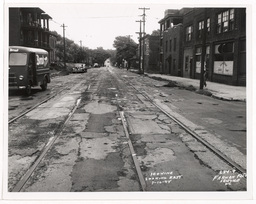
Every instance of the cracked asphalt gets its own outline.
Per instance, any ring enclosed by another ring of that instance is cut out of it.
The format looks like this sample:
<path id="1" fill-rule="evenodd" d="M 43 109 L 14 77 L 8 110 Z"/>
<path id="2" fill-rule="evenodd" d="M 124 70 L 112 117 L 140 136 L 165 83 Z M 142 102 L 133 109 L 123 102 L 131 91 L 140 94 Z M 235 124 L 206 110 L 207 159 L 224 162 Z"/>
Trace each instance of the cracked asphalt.
<path id="1" fill-rule="evenodd" d="M 146 186 L 146 191 L 246 191 L 246 179 L 237 172 L 231 172 L 229 166 L 193 138 L 178 125 L 164 114 L 140 93 L 136 92 L 127 82 L 133 83 L 140 91 L 145 92 L 167 111 L 171 112 L 204 137 L 214 143 L 228 155 L 232 155 L 237 158 L 240 165 L 246 164 L 246 157 L 241 150 L 242 142 L 234 146 L 234 141 L 218 137 L 218 133 L 228 132 L 224 128 L 214 132 L 210 129 L 204 128 L 213 125 L 217 127 L 223 125 L 225 118 L 210 116 L 202 111 L 195 118 L 201 118 L 204 123 L 193 120 L 192 110 L 197 104 L 185 105 L 196 101 L 202 104 L 217 103 L 224 108 L 225 102 L 217 102 L 200 95 L 193 99 L 190 92 L 176 89 L 171 93 L 169 89 L 159 87 L 160 82 L 111 67 L 88 70 L 86 74 L 64 76 L 66 80 L 62 82 L 66 88 L 65 92 L 43 104 L 9 127 L 9 168 L 8 187 L 10 192 L 39 155 L 45 145 L 52 137 L 52 133 L 59 134 L 57 139 L 22 189 L 23 192 L 126 192 L 142 190 L 139 178 L 131 155 L 119 112 L 123 110 L 128 124 L 129 135 L 135 151 Z M 68 122 L 64 125 L 63 130 L 60 130 L 79 98 L 82 101 Z M 241 112 L 236 111 L 235 115 L 245 115 L 241 108 Z M 190 102 L 185 101 L 186 96 L 191 98 Z M 70 85 L 76 79 L 76 84 Z M 225 177 L 216 179 L 220 175 Z"/>

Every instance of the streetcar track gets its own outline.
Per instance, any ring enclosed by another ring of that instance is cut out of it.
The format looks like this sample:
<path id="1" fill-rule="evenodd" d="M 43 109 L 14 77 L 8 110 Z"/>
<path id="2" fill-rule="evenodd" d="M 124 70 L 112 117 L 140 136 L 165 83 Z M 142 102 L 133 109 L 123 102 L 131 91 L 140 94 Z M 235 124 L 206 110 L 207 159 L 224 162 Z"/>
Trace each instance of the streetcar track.
<path id="1" fill-rule="evenodd" d="M 36 108 L 42 104 L 48 101 L 56 96 L 60 93 L 66 89 L 64 89 L 60 90 L 60 91 L 56 93 L 51 95 L 52 96 L 47 97 L 40 102 L 35 105 L 24 112 L 15 117 L 8 121 L 8 124 L 10 124 L 17 120 L 18 119 L 22 117 Z"/>
<path id="2" fill-rule="evenodd" d="M 47 97 L 40 102 L 33 106 L 17 116 L 8 121 L 8 124 L 10 124 L 17 120 L 21 118 L 25 115 L 38 107 L 44 103 L 55 97 L 59 94 L 65 90 L 66 90 L 68 89 L 64 88 L 62 89 L 56 93 L 52 94 L 51 96 Z M 82 82 L 80 82 L 80 83 L 70 89 L 69 91 L 72 91 L 76 89 Z M 91 84 L 89 83 L 88 87 L 86 91 L 90 89 Z"/>
<path id="3" fill-rule="evenodd" d="M 49 150 L 53 145 L 57 138 L 61 135 L 64 128 L 67 123 L 75 112 L 79 105 L 81 101 L 81 98 L 78 98 L 75 106 L 69 114 L 67 119 L 65 121 L 61 128 L 57 128 L 61 130 L 57 133 L 57 131 L 56 129 L 51 132 L 52 137 L 50 137 L 47 143 L 42 150 L 40 155 L 33 164 L 23 176 L 15 186 L 12 191 L 13 192 L 19 192 L 26 183 L 39 164 L 45 156 Z"/>
<path id="4" fill-rule="evenodd" d="M 128 140 L 128 144 L 135 167 L 138 175 L 141 186 L 143 191 L 146 191 L 146 183 L 144 179 L 144 177 L 141 170 L 139 162 L 137 158 L 137 156 L 132 144 L 132 143 L 129 136 L 128 127 L 124 114 L 124 112 L 122 111 L 120 111 L 120 114 L 124 130 L 126 136 Z"/>
<path id="5" fill-rule="evenodd" d="M 51 136 L 41 151 L 40 155 L 37 158 L 18 182 L 14 187 L 11 192 L 20 192 L 29 179 L 40 163 L 54 144 L 55 142 L 61 135 L 65 127 L 65 126 L 69 121 L 79 106 L 81 102 L 82 98 L 80 97 L 76 100 L 76 104 L 74 107 L 69 113 L 67 118 L 61 127 L 57 127 L 52 131 L 47 133 L 51 135 Z M 89 92 L 88 93 L 92 91 L 93 82 L 94 82 L 96 77 L 93 77 L 88 83 L 88 85 L 85 91 L 85 92 Z M 22 114 L 19 115 L 19 119 L 20 118 L 37 107 L 43 103 L 47 101 L 46 98 L 45 100 L 34 106 L 33 109 L 30 109 Z M 68 91 L 70 92 L 74 91 L 77 87 L 81 85 L 82 81 L 75 86 L 73 87 Z M 64 90 L 65 90 L 65 88 L 60 91 L 52 96 L 51 95 L 52 98 L 57 95 Z M 14 119 L 17 121 L 18 117 Z M 47 99 L 49 100 L 49 96 Z"/>
<path id="6" fill-rule="evenodd" d="M 179 120 L 175 117 L 171 115 L 157 104 L 151 99 L 145 91 L 141 91 L 137 89 L 137 88 L 126 79 L 124 80 L 135 90 L 139 93 L 146 99 L 156 107 L 168 117 L 174 121 L 181 127 L 189 134 L 202 144 L 212 152 L 216 155 L 222 160 L 230 166 L 235 169 L 239 172 L 243 174 L 246 174 L 246 169 L 245 169 L 233 161 L 221 152 L 208 142 L 203 139 L 196 133 Z"/>
<path id="7" fill-rule="evenodd" d="M 62 133 L 66 125 L 70 119 L 77 109 L 81 101 L 81 98 L 78 98 L 76 104 L 72 110 L 69 114 L 62 127 L 57 130 L 52 131 L 50 134 L 52 135 L 45 146 L 42 150 L 40 155 L 33 164 L 27 171 L 15 186 L 11 192 L 20 192 L 23 187 L 36 169 L 39 164 L 53 145 L 57 139 Z M 242 173 L 246 173 L 246 170 L 241 167 L 235 163 L 214 147 L 206 141 L 201 138 L 193 131 L 175 117 L 171 115 L 162 108 L 152 100 L 145 91 L 140 91 L 126 79 L 124 80 L 146 99 L 156 107 L 168 117 L 174 121 L 178 124 L 188 133 L 195 138 L 205 146 L 216 155 L 237 170 Z M 134 164 L 139 180 L 142 190 L 142 191 L 146 191 L 146 184 L 139 162 L 135 151 L 133 145 L 129 136 L 129 127 L 124 114 L 124 111 L 119 111 L 119 112 L 124 130 L 126 136 L 128 141 L 127 141 Z M 86 91 L 91 93 L 93 85 L 91 81 L 87 87 Z M 47 101 L 45 98 L 45 101 L 40 102 L 40 104 L 30 109 L 24 113 L 21 117 L 30 111 L 34 109 L 43 103 Z M 54 95 L 56 96 L 61 91 Z M 15 118 L 16 121 L 19 118 Z M 8 123 L 13 122 L 12 120 Z M 53 98 L 55 96 L 50 96 Z"/>
<path id="8" fill-rule="evenodd" d="M 40 154 L 29 169 L 26 172 L 19 181 L 14 187 L 12 191 L 13 192 L 20 192 L 23 187 L 31 176 L 34 171 L 35 171 L 37 167 L 51 148 L 56 140 L 57 140 L 62 133 L 64 129 L 66 124 L 68 123 L 70 119 L 73 115 L 79 106 L 81 102 L 81 97 L 76 100 L 76 104 L 73 109 L 69 112 L 68 116 L 64 123 L 63 123 L 61 127 L 58 127 L 56 128 L 52 131 L 47 134 L 50 134 L 51 136 L 47 142 L 44 147 L 40 152 L 41 152 Z M 86 89 L 88 92 L 91 86 L 91 82 Z M 74 87 L 74 88 L 75 89 L 77 86 Z"/>

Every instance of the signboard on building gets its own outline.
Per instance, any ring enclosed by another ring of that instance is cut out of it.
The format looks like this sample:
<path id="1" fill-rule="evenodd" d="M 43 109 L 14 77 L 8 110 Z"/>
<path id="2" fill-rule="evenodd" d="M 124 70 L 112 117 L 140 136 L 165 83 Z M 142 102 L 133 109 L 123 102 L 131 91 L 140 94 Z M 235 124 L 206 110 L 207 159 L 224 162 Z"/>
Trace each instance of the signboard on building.
<path id="1" fill-rule="evenodd" d="M 214 64 L 214 72 L 215 74 L 230 75 L 232 76 L 233 74 L 233 61 L 215 61 Z"/>
<path id="2" fill-rule="evenodd" d="M 200 61 L 196 61 L 196 73 L 201 73 L 201 62 Z"/>

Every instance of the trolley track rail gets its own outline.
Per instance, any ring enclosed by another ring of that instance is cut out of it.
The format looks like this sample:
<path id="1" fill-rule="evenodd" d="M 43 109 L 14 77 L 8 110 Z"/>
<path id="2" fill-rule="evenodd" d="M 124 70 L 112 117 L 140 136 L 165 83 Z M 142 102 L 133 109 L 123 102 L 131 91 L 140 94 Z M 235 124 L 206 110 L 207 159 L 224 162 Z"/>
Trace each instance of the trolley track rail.
<path id="1" fill-rule="evenodd" d="M 168 117 L 174 121 L 180 126 L 189 134 L 206 147 L 212 152 L 216 155 L 222 160 L 233 168 L 237 170 L 239 172 L 243 174 L 246 174 L 246 169 L 245 169 L 233 161 L 224 154 L 221 152 L 208 142 L 203 139 L 196 133 L 188 127 L 183 123 L 173 116 L 166 111 L 151 99 L 146 92 L 143 92 L 139 90 L 132 84 L 127 80 L 125 80 L 129 85 L 146 99 L 156 107 Z"/>
<path id="2" fill-rule="evenodd" d="M 234 168 L 239 172 L 246 173 L 246 170 L 241 167 L 230 159 L 206 141 L 204 140 L 192 130 L 176 118 L 170 114 L 153 101 L 147 93 L 139 90 L 127 80 L 125 80 L 132 88 L 143 96 L 163 113 L 168 117 L 174 121 L 184 129 L 188 133 L 192 136 L 198 141 L 200 142 L 221 159 Z M 41 152 L 41 153 L 37 159 L 33 164 L 27 171 L 13 189 L 12 192 L 17 192 L 21 191 L 23 187 L 26 183 L 39 164 L 43 159 L 47 153 L 51 148 L 59 136 L 61 136 L 63 130 L 70 119 L 75 112 L 81 102 L 81 98 L 78 98 L 77 102 L 75 106 L 69 114 L 63 125 L 59 129 L 52 132 L 52 136 Z M 123 111 L 119 111 L 119 112 L 124 130 L 126 136 L 128 141 L 128 144 L 135 168 L 138 176 L 142 191 L 146 191 L 147 186 L 138 160 L 133 145 L 129 136 L 128 125 Z M 8 122 L 10 123 L 16 120 L 37 107 L 51 98 L 55 96 L 51 96 L 46 99 L 33 107 L 27 111 L 21 116 L 16 118 Z M 90 83 L 85 91 L 89 91 L 92 83 Z"/>
<path id="3" fill-rule="evenodd" d="M 52 147 L 57 139 L 61 136 L 66 124 L 67 124 L 79 106 L 81 101 L 81 97 L 80 96 L 77 100 L 75 105 L 68 115 L 68 116 L 64 122 L 60 127 L 56 127 L 53 131 L 49 132 L 51 136 L 48 141 L 40 152 L 39 156 L 36 159 L 26 172 L 21 178 L 11 191 L 14 192 L 20 192 L 29 179 L 40 163 L 41 162 Z M 53 98 L 65 90 L 65 88 L 49 97 L 46 98 L 28 110 L 16 117 L 9 121 L 9 125 L 10 124 L 18 119 L 23 117 L 25 115 L 31 111 L 35 109 L 42 104 Z M 88 83 L 88 85 L 85 91 L 87 92 L 90 91 L 90 90 L 94 80 L 95 82 L 95 77 L 93 77 Z M 82 82 L 80 83 L 70 89 L 69 92 L 75 91 L 74 90 L 81 85 Z"/>
<path id="4" fill-rule="evenodd" d="M 35 105 L 22 113 L 8 121 L 8 124 L 10 124 L 19 119 L 20 118 L 21 118 L 25 115 L 33 110 L 42 104 L 48 101 L 56 96 L 60 93 L 66 89 L 63 89 L 58 92 L 53 94 L 52 95 L 45 98 L 40 102 Z"/>
<path id="5" fill-rule="evenodd" d="M 50 131 L 51 136 L 46 145 L 42 149 L 40 154 L 32 165 L 26 172 L 14 187 L 12 190 L 12 192 L 19 192 L 21 191 L 23 187 L 31 176 L 32 174 L 51 148 L 54 144 L 54 143 L 61 135 L 65 127 L 65 126 L 69 121 L 79 106 L 81 101 L 81 98 L 78 98 L 74 107 L 69 113 L 67 118 L 61 126 L 56 128 L 51 132 Z M 23 114 L 21 117 L 30 111 L 31 111 L 37 107 L 41 104 L 47 101 L 45 98 L 45 101 L 40 103 L 39 105 L 32 107 L 34 108 L 30 110 Z M 88 92 L 91 86 L 91 82 L 86 89 Z M 78 86 L 74 86 L 72 90 L 76 88 Z M 63 90 L 62 90 L 55 95 L 51 97 L 53 97 L 55 96 Z"/>
<path id="6" fill-rule="evenodd" d="M 65 121 L 61 128 L 57 128 L 60 130 L 55 129 L 52 133 L 51 132 L 52 136 L 44 147 L 40 155 L 33 164 L 23 176 L 16 185 L 13 189 L 12 192 L 19 192 L 26 183 L 39 164 L 42 160 L 53 145 L 57 138 L 61 135 L 63 130 L 65 126 L 68 122 L 72 116 L 74 114 L 80 103 L 81 99 L 79 98 L 75 106 L 71 112 L 69 113 L 68 117 Z"/>

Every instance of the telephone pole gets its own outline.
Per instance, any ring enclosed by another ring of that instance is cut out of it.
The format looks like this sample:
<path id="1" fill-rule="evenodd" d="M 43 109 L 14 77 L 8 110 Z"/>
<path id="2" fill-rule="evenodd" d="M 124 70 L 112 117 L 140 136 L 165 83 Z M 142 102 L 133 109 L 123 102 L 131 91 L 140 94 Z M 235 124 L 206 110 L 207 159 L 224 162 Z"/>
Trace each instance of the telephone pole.
<path id="1" fill-rule="evenodd" d="M 150 10 L 150 8 L 146 8 L 145 7 L 141 8 L 138 8 L 143 10 L 143 16 L 142 14 L 143 18 L 143 41 L 142 39 L 143 43 L 143 47 L 142 54 L 143 55 L 142 62 L 142 72 L 144 75 L 145 65 L 145 19 L 146 21 L 145 16 L 146 16 L 145 12 L 146 10 Z"/>
<path id="2" fill-rule="evenodd" d="M 205 80 L 206 80 L 204 75 L 205 73 L 203 72 L 206 72 L 205 67 L 205 63 L 206 59 L 205 61 L 206 51 L 206 40 L 207 24 L 207 20 L 206 15 L 207 17 L 207 11 L 205 7 L 204 15 L 204 19 L 203 23 L 204 21 L 203 27 L 204 25 L 202 32 L 203 30 L 202 34 L 203 32 L 202 39 L 202 44 L 201 61 L 201 65 L 200 82 L 200 90 L 202 90 L 204 86 Z"/>
<path id="3" fill-rule="evenodd" d="M 141 43 L 142 38 L 141 23 L 144 21 L 140 20 L 141 21 L 135 21 L 140 23 L 140 31 L 135 33 L 139 34 L 139 72 L 142 73 L 141 58 L 142 55 L 141 50 L 141 46 L 142 48 Z"/>
<path id="4" fill-rule="evenodd" d="M 78 41 L 80 42 L 80 47 L 82 47 L 82 40 Z"/>
<path id="5" fill-rule="evenodd" d="M 64 25 L 64 22 L 63 25 L 60 26 L 63 27 L 63 37 L 64 51 L 64 60 L 63 58 L 64 62 L 64 67 L 66 70 L 66 57 L 65 44 L 65 27 L 68 27 Z"/>

